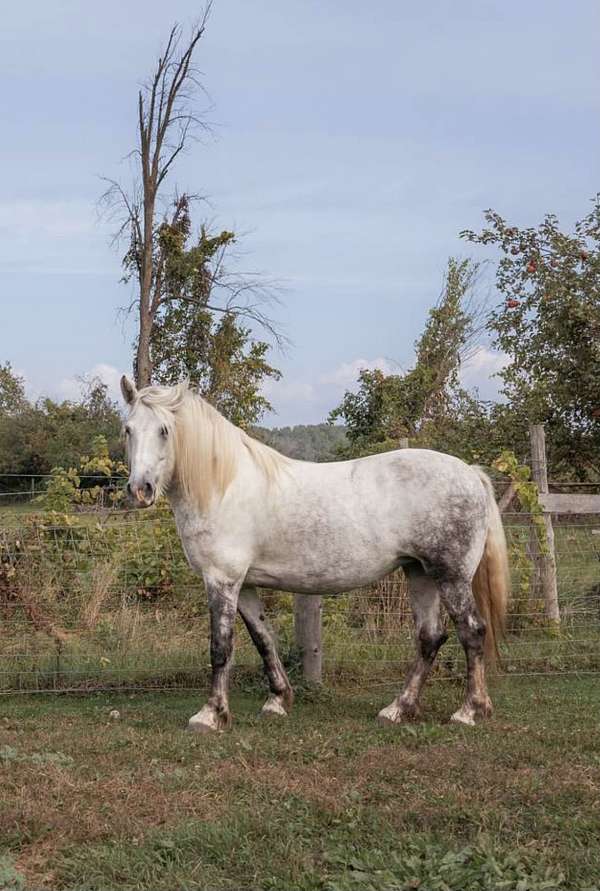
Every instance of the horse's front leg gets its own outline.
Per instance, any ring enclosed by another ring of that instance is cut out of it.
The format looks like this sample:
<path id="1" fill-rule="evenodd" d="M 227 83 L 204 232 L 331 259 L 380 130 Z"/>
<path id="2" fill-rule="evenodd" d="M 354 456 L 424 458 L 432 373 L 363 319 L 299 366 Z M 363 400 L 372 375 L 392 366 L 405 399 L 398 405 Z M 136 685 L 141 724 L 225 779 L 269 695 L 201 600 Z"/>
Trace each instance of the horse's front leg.
<path id="1" fill-rule="evenodd" d="M 242 580 L 234 581 L 217 580 L 205 576 L 205 586 L 207 590 L 211 633 L 210 652 L 212 671 L 211 694 L 207 703 L 189 720 L 188 729 L 195 732 L 221 731 L 229 727 L 231 723 L 228 698 L 229 676 L 232 662 L 234 626 Z"/>

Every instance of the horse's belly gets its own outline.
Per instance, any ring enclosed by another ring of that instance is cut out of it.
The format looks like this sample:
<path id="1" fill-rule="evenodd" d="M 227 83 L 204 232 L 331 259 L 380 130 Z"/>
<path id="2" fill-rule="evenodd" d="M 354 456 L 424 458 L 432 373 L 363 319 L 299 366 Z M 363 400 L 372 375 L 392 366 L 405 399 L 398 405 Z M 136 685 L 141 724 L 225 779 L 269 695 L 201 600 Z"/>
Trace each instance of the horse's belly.
<path id="1" fill-rule="evenodd" d="M 375 582 L 412 558 L 387 555 L 386 559 L 354 561 L 350 559 L 341 565 L 334 560 L 322 562 L 311 560 L 296 564 L 294 560 L 287 562 L 277 561 L 251 566 L 246 577 L 247 583 L 266 588 L 283 590 L 297 593 L 318 594 L 332 594 L 345 592 Z"/>

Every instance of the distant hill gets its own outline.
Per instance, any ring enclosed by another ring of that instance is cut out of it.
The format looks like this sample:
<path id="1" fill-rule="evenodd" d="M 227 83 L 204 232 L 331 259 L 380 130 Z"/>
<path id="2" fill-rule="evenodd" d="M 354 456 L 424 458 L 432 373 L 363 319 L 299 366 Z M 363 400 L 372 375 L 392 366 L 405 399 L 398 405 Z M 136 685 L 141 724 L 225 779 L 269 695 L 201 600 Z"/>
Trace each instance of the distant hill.
<path id="1" fill-rule="evenodd" d="M 325 461 L 337 459 L 337 449 L 347 443 L 344 426 L 334 426 L 324 423 L 312 425 L 297 425 L 292 427 L 270 428 L 259 427 L 255 428 L 255 433 L 261 440 L 289 457 L 305 460 L 316 461 Z"/>

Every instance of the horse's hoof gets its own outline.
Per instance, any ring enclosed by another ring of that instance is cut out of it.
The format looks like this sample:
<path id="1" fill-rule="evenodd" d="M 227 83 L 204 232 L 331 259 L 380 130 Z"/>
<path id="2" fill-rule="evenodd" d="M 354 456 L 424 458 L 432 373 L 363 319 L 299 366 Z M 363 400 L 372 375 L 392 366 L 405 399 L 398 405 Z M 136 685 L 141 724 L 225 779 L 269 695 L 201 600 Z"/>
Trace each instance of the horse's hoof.
<path id="1" fill-rule="evenodd" d="M 492 716 L 493 711 L 491 703 L 489 699 L 480 703 L 466 703 L 451 716 L 451 721 L 457 723 L 461 723 L 468 726 L 474 726 L 479 722 Z"/>
<path id="2" fill-rule="evenodd" d="M 451 722 L 457 723 L 470 726 L 475 726 L 475 715 L 473 709 L 465 706 L 463 706 L 453 714 L 450 719 Z"/>
<path id="3" fill-rule="evenodd" d="M 279 697 L 271 697 L 263 704 L 261 711 L 261 715 L 265 717 L 287 717 L 288 714 Z"/>
<path id="4" fill-rule="evenodd" d="M 230 719 L 229 715 L 220 715 L 213 709 L 208 706 L 204 706 L 201 710 L 190 718 L 187 727 L 188 731 L 196 733 L 203 733 L 222 732 L 230 725 Z"/>
<path id="5" fill-rule="evenodd" d="M 378 713 L 377 720 L 378 724 L 382 726 L 386 726 L 415 721 L 420 717 L 420 712 L 418 706 L 414 705 L 410 706 L 406 705 L 399 706 L 395 703 L 392 704 L 383 709 Z"/>

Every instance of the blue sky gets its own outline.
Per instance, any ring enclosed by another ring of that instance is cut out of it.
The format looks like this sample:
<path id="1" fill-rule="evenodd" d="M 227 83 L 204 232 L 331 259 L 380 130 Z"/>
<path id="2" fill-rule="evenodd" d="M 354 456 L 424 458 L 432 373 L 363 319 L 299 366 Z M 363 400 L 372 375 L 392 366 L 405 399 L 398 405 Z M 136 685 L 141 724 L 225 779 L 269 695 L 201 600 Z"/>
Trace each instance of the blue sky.
<path id="1" fill-rule="evenodd" d="M 591 0 L 572 2 L 404 2 L 343 0 L 217 0 L 197 60 L 212 100 L 216 137 L 192 147 L 177 168 L 172 184 L 210 196 L 208 214 L 218 225 L 244 232 L 245 265 L 279 279 L 286 287 L 277 316 L 294 344 L 287 355 L 273 357 L 285 377 L 268 391 L 278 414 L 266 419 L 271 425 L 321 421 L 356 377 L 359 366 L 407 367 L 429 306 L 438 294 L 448 255 L 474 255 L 475 249 L 457 239 L 459 230 L 480 225 L 484 208 L 492 206 L 519 225 L 535 225 L 546 211 L 555 211 L 567 227 L 586 212 L 588 199 L 599 189 L 600 101 L 597 37 L 600 32 L 600 6 Z M 26 378 L 31 392 L 70 397 L 77 391 L 77 376 L 99 370 L 111 385 L 131 364 L 131 329 L 117 319 L 117 311 L 131 296 L 120 282 L 119 254 L 109 244 L 110 227 L 97 219 L 96 201 L 102 190 L 100 175 L 127 177 L 126 154 L 134 144 L 136 87 L 149 72 L 174 19 L 186 25 L 199 17 L 201 5 L 187 0 L 88 3 L 32 0 L 4 8 L 0 47 L 3 128 L 0 144 L 0 361 L 9 360 Z M 488 376 L 500 362 L 484 343 L 466 381 L 488 395 L 495 389 Z"/>

